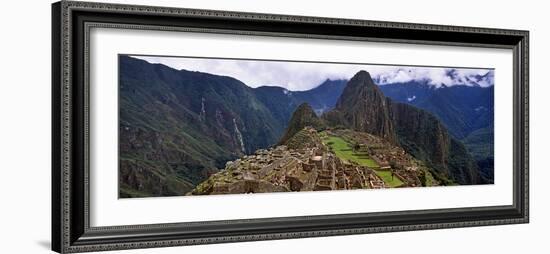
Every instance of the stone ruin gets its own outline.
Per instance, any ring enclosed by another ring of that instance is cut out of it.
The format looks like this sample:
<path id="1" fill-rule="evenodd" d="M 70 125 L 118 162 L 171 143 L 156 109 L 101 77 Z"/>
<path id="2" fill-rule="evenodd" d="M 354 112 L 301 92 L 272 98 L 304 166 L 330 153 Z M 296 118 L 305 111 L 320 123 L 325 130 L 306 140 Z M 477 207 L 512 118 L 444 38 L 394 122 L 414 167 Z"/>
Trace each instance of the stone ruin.
<path id="1" fill-rule="evenodd" d="M 191 194 L 196 195 L 207 194 L 252 193 L 298 191 L 341 190 L 352 189 L 379 188 L 385 187 L 382 180 L 371 170 L 367 168 L 345 163 L 331 153 L 322 148 L 316 147 L 290 151 L 284 146 L 279 146 L 275 148 L 259 150 L 253 155 L 246 156 L 241 159 L 226 163 L 226 168 L 198 186 Z"/>
<path id="2" fill-rule="evenodd" d="M 259 149 L 252 155 L 248 155 L 234 161 L 226 163 L 225 169 L 211 176 L 204 182 L 198 185 L 190 194 L 194 195 L 211 194 L 278 192 L 293 191 L 316 191 L 389 188 L 386 184 L 376 173 L 374 169 L 345 162 L 340 159 L 321 143 L 317 143 L 295 149 L 291 149 L 283 145 L 268 149 Z M 370 135 L 357 135 L 352 138 L 357 139 L 363 138 L 363 142 L 371 145 L 363 146 L 381 167 L 375 170 L 391 170 L 394 177 L 398 177 L 404 183 L 402 187 L 410 187 L 421 186 L 417 171 L 418 167 L 409 155 L 404 154 L 403 150 L 384 143 Z M 308 135 L 317 135 L 313 128 Z"/>

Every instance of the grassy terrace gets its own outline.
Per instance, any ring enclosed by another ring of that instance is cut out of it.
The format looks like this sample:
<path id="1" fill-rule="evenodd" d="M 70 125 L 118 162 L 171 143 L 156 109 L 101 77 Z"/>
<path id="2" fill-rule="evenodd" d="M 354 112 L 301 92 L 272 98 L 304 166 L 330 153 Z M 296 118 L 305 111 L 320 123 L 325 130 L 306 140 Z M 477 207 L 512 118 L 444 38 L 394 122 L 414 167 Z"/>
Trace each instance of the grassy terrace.
<path id="1" fill-rule="evenodd" d="M 322 135 L 323 141 L 325 145 L 331 147 L 336 156 L 345 161 L 354 162 L 362 166 L 366 166 L 375 170 L 375 172 L 388 186 L 392 187 L 396 187 L 401 185 L 404 183 L 397 177 L 393 177 L 390 171 L 379 170 L 379 165 L 365 153 L 358 153 L 353 151 L 352 146 L 346 141 L 340 137 L 326 135 Z"/>
<path id="2" fill-rule="evenodd" d="M 392 175 L 390 171 L 375 170 L 375 172 L 388 186 L 393 187 L 397 187 L 403 185 L 403 182 L 396 176 L 393 177 L 393 179 L 392 179 Z"/>
<path id="3" fill-rule="evenodd" d="M 357 163 L 360 165 L 367 166 L 371 168 L 379 168 L 379 165 L 365 153 L 355 153 L 352 149 L 350 144 L 343 139 L 339 137 L 333 136 L 329 136 L 324 139 L 325 145 L 332 147 L 334 153 L 341 159 L 347 161 L 352 161 Z"/>

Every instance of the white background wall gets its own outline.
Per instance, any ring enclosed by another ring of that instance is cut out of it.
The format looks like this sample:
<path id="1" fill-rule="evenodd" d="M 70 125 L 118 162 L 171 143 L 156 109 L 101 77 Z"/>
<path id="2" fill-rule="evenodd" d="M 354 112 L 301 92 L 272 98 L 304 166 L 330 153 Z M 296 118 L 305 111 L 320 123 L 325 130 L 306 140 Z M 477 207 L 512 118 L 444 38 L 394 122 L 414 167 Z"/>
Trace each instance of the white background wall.
<path id="1" fill-rule="evenodd" d="M 317 253 L 376 252 L 395 253 L 404 251 L 412 253 L 502 253 L 531 251 L 537 253 L 546 253 L 547 228 L 550 224 L 550 202 L 546 196 L 550 191 L 548 184 L 550 173 L 547 164 L 550 121 L 547 113 L 550 82 L 547 77 L 550 66 L 550 35 L 544 23 L 549 21 L 545 1 L 474 1 L 468 0 L 452 1 L 424 0 L 408 1 L 404 0 L 358 1 L 347 0 L 331 1 L 280 0 L 258 1 L 234 0 L 230 1 L 214 0 L 169 1 L 165 0 L 139 0 L 129 1 L 119 0 L 115 2 L 255 12 L 354 18 L 363 19 L 523 29 L 531 31 L 531 219 L 531 224 L 363 235 L 256 242 L 127 251 L 122 253 L 280 253 L 313 252 Z M 2 4 L 0 39 L 0 193 L 1 197 L 0 222 L 0 253 L 45 253 L 49 251 L 50 233 L 50 1 L 7 1 Z"/>

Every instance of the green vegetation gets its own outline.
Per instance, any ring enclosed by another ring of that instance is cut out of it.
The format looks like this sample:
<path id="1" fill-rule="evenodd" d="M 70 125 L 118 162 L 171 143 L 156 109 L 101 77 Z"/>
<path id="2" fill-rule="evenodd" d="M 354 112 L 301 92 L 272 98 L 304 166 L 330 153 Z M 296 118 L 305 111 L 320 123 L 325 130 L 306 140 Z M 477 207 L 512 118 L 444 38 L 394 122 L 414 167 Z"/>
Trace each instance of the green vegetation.
<path id="1" fill-rule="evenodd" d="M 387 170 L 375 170 L 375 173 L 387 184 L 391 187 L 396 187 L 400 186 L 404 184 L 397 176 L 393 176 L 392 178 L 392 174 L 391 171 Z"/>
<path id="2" fill-rule="evenodd" d="M 119 198 L 123 198 L 142 197 L 146 197 L 150 196 L 150 194 L 146 192 L 142 192 L 134 189 L 134 188 L 127 185 L 123 183 L 121 183 L 121 185 L 119 187 Z"/>
<path id="3" fill-rule="evenodd" d="M 341 159 L 345 161 L 354 162 L 360 165 L 365 166 L 372 168 L 379 168 L 379 165 L 365 153 L 360 153 L 354 152 L 350 144 L 343 139 L 339 137 L 333 136 L 329 136 L 324 138 L 324 143 L 333 149 L 334 153 Z"/>
<path id="4" fill-rule="evenodd" d="M 491 127 L 482 128 L 475 131 L 471 133 L 465 138 L 462 141 L 469 151 L 477 161 L 482 160 L 493 157 L 494 151 L 494 131 L 491 125 Z"/>
<path id="5" fill-rule="evenodd" d="M 438 182 L 434 177 L 428 168 L 422 167 L 421 167 L 419 171 L 419 172 L 418 176 L 421 183 L 424 187 L 430 186 L 434 186 L 435 183 L 439 183 Z"/>
<path id="6" fill-rule="evenodd" d="M 335 136 L 330 136 L 326 135 L 321 135 L 325 144 L 329 146 L 334 153 L 342 160 L 350 162 L 354 162 L 362 166 L 366 166 L 375 170 L 375 172 L 388 186 L 392 187 L 396 187 L 400 186 L 404 184 L 397 176 L 392 176 L 391 171 L 387 170 L 379 170 L 379 165 L 371 158 L 366 153 L 362 152 L 357 152 L 358 149 L 353 149 L 352 145 L 342 138 Z"/>

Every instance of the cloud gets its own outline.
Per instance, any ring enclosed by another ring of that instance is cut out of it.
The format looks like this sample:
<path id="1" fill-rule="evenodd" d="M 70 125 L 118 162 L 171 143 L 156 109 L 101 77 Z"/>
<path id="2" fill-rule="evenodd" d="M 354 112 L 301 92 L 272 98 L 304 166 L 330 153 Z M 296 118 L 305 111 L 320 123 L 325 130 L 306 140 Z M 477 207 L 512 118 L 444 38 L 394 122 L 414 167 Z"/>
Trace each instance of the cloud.
<path id="1" fill-rule="evenodd" d="M 393 69 L 391 68 L 382 69 L 372 74 L 373 78 L 378 81 L 379 85 L 382 85 L 396 83 L 405 83 L 413 81 L 424 82 L 434 86 L 439 87 L 443 85 L 447 86 L 460 85 L 474 86 L 475 85 L 485 87 L 494 85 L 494 71 L 489 69 L 476 69 L 454 68 L 430 67 L 401 67 Z"/>
<path id="2" fill-rule="evenodd" d="M 234 77 L 251 87 L 257 87 L 267 85 L 283 87 L 292 91 L 308 90 L 317 86 L 327 79 L 349 79 L 360 70 L 365 70 L 381 85 L 393 83 L 404 83 L 412 81 L 421 81 L 438 87 L 443 84 L 447 86 L 458 85 L 472 85 L 489 86 L 493 85 L 494 71 L 487 69 L 474 69 L 431 67 L 413 67 L 399 66 L 321 63 L 272 61 L 252 60 L 215 59 L 197 58 L 140 56 L 133 56 L 153 63 L 160 63 L 176 69 L 203 72 L 219 75 Z"/>

